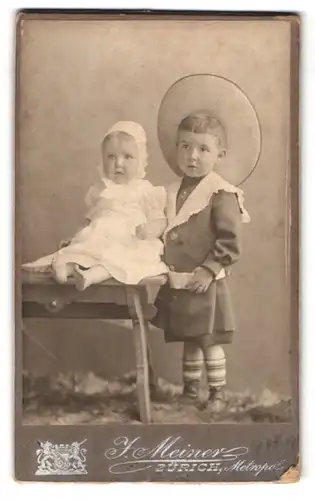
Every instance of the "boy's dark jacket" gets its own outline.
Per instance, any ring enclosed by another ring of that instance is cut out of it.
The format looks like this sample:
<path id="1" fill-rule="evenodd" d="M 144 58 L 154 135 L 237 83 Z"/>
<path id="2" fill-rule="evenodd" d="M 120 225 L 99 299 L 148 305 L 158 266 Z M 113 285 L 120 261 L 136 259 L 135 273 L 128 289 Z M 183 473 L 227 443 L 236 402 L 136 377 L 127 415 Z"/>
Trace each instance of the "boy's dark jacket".
<path id="1" fill-rule="evenodd" d="M 197 267 L 202 266 L 208 269 L 215 278 L 224 267 L 227 277 L 217 280 L 213 280 L 206 293 L 198 294 L 185 290 L 179 290 L 171 289 L 168 284 L 164 285 L 159 292 L 156 300 L 157 314 L 152 323 L 156 326 L 163 329 L 166 341 L 181 341 L 199 337 L 207 338 L 207 343 L 226 343 L 231 341 L 232 333 L 235 329 L 235 322 L 228 283 L 229 279 L 230 267 L 240 258 L 240 241 L 241 217 L 240 207 L 236 193 L 220 190 L 212 195 L 207 205 L 200 211 L 191 216 L 184 222 L 171 228 L 165 235 L 164 260 L 171 271 L 182 272 L 191 272 Z M 181 209 L 182 210 L 187 202 L 186 200 Z"/>

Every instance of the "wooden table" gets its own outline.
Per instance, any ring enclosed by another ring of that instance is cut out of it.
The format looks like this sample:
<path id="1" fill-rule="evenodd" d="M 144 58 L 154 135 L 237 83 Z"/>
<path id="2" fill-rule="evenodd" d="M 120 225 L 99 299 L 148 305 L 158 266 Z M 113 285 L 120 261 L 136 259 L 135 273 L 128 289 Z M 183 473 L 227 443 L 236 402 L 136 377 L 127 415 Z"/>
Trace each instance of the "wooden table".
<path id="1" fill-rule="evenodd" d="M 149 303 L 148 294 L 150 287 L 159 287 L 166 282 L 166 276 L 159 276 L 147 279 L 137 285 L 125 285 L 112 279 L 97 285 L 93 285 L 82 292 L 77 291 L 73 282 L 69 280 L 67 284 L 61 285 L 57 283 L 50 276 L 22 273 L 22 319 L 31 318 L 64 319 L 131 319 L 133 326 L 133 336 L 136 360 L 137 390 L 140 418 L 143 423 L 151 422 L 150 405 L 150 381 L 154 382 L 154 373 L 149 359 L 147 337 L 149 319 L 154 315 L 154 307 Z"/>

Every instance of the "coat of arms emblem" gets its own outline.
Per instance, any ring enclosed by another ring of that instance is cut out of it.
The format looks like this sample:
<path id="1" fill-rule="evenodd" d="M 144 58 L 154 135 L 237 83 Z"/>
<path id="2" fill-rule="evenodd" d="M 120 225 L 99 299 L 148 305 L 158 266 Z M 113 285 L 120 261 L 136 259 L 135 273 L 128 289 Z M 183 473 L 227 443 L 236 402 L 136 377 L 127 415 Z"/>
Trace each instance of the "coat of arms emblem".
<path id="1" fill-rule="evenodd" d="M 54 444 L 49 441 L 44 441 L 40 442 L 40 448 L 36 450 L 37 460 L 37 466 L 36 475 L 78 475 L 87 474 L 86 465 L 86 456 L 87 450 L 81 447 L 86 440 L 82 442 L 74 442 L 71 444 Z"/>

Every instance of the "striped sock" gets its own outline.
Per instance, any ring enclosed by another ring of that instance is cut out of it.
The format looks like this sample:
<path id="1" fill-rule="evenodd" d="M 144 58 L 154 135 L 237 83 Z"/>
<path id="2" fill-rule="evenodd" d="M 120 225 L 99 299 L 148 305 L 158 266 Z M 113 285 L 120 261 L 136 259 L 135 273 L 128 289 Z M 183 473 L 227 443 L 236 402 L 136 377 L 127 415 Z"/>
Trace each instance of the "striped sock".
<path id="1" fill-rule="evenodd" d="M 207 379 L 209 387 L 220 388 L 226 384 L 226 361 L 225 354 L 223 348 L 219 345 L 215 345 L 207 347 L 205 354 L 205 363 L 207 375 Z"/>
<path id="2" fill-rule="evenodd" d="M 183 378 L 185 386 L 194 385 L 200 382 L 201 377 L 202 373 L 203 361 L 203 353 L 201 349 L 196 345 L 189 342 L 184 343 L 183 368 Z"/>

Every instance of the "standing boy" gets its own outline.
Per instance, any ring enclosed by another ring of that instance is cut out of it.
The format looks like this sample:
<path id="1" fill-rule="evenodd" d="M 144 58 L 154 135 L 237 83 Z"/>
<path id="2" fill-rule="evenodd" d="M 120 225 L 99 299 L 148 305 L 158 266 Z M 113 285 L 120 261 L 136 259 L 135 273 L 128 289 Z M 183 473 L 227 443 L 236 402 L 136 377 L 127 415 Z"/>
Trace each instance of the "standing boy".
<path id="1" fill-rule="evenodd" d="M 243 191 L 224 180 L 215 172 L 228 153 L 227 132 L 220 119 L 208 110 L 200 112 L 193 111 L 182 118 L 175 133 L 174 142 L 177 148 L 174 157 L 174 169 L 181 174 L 182 178 L 170 186 L 168 192 L 167 211 L 168 225 L 164 235 L 164 260 L 170 271 L 168 283 L 160 290 L 156 300 L 157 314 L 153 324 L 163 329 L 166 342 L 180 341 L 184 343 L 183 362 L 183 401 L 197 403 L 203 366 L 206 370 L 209 391 L 208 402 L 213 411 L 220 411 L 224 405 L 224 395 L 223 388 L 226 383 L 226 360 L 223 345 L 231 342 L 236 329 L 229 286 L 230 269 L 239 260 L 241 253 L 241 223 L 250 221 L 243 204 Z M 166 144 L 161 140 L 161 147 Z"/>

